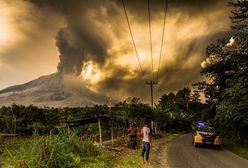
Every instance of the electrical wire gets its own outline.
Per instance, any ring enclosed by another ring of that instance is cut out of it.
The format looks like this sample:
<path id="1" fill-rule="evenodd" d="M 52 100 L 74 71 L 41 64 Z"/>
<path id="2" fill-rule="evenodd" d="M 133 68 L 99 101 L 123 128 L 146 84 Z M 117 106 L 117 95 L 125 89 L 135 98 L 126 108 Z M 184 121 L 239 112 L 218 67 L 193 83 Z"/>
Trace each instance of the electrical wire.
<path id="1" fill-rule="evenodd" d="M 154 79 L 153 72 L 153 57 L 152 44 L 152 40 L 151 25 L 151 20 L 150 5 L 150 0 L 148 0 L 148 10 L 149 24 L 149 28 L 150 40 L 150 44 L 151 58 L 151 71 L 153 79 Z"/>
<path id="2" fill-rule="evenodd" d="M 162 35 L 161 46 L 160 51 L 159 62 L 157 72 L 157 82 L 159 77 L 160 66 L 162 54 L 163 45 L 164 39 L 165 26 L 166 22 L 166 18 L 168 5 L 168 0 L 165 0 L 164 13 L 164 17 L 163 30 Z"/>
<path id="3" fill-rule="evenodd" d="M 125 15 L 129 29 L 132 40 L 132 41 L 135 51 L 138 61 L 141 73 L 142 73 L 143 76 L 144 74 L 144 72 L 142 68 L 139 56 L 137 50 L 134 40 L 130 24 L 127 13 L 125 5 L 124 0 L 122 0 L 123 10 L 124 8 Z"/>

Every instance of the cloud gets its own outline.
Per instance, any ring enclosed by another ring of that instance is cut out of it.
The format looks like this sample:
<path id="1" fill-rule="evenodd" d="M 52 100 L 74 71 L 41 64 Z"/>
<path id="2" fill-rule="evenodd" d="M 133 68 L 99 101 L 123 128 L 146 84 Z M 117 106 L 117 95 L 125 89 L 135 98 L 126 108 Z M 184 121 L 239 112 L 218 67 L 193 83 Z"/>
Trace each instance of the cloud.
<path id="1" fill-rule="evenodd" d="M 15 0 L 7 1 L 9 0 L 1 0 L 0 11 L 0 18 L 3 18 L 5 20 L 4 25 L 1 24 L 0 30 L 2 31 L 3 26 L 7 27 L 7 30 L 9 35 L 7 39 L 0 41 L 0 69 L 1 73 L 0 80 L 0 88 L 2 88 L 19 83 L 23 83 L 27 81 L 42 75 L 51 73 L 56 72 L 56 67 L 58 60 L 58 54 L 56 46 L 55 47 L 54 37 L 59 28 L 63 25 L 63 18 L 59 15 L 51 11 L 41 10 L 33 5 L 25 1 Z"/>
<path id="2" fill-rule="evenodd" d="M 158 0 L 151 1 L 152 35 L 154 63 L 154 72 L 151 72 L 151 60 L 150 56 L 147 5 L 146 1 L 134 0 L 125 0 L 125 2 L 139 56 L 145 75 L 141 76 L 138 62 L 136 57 L 122 7 L 121 1 L 109 0 L 76 0 L 72 1 L 64 0 L 30 0 L 25 2 L 30 7 L 26 10 L 37 11 L 40 15 L 31 16 L 32 12 L 27 12 L 27 16 L 31 17 L 30 24 L 25 36 L 26 43 L 16 48 L 4 49 L 2 56 L 5 65 L 22 65 L 19 63 L 13 63 L 14 60 L 27 60 L 27 58 L 13 57 L 12 60 L 10 55 L 22 55 L 17 52 L 22 51 L 24 56 L 29 50 L 28 46 L 33 44 L 34 39 L 44 39 L 37 43 L 37 51 L 30 50 L 34 53 L 38 53 L 46 47 L 47 39 L 53 37 L 53 50 L 50 46 L 50 51 L 53 51 L 53 57 L 59 58 L 57 68 L 59 72 L 67 74 L 73 74 L 77 76 L 83 75 L 84 65 L 91 60 L 96 65 L 101 76 L 99 81 L 94 83 L 84 81 L 86 86 L 99 92 L 108 94 L 116 98 L 122 99 L 131 96 L 140 97 L 144 100 L 148 101 L 150 95 L 148 86 L 144 84 L 146 80 L 150 80 L 157 75 L 163 22 L 163 5 L 164 1 Z M 205 49 L 209 43 L 213 42 L 216 38 L 222 38 L 230 34 L 227 2 L 222 0 L 212 0 L 206 1 L 192 0 L 188 1 L 184 0 L 169 0 L 162 58 L 159 76 L 159 82 L 155 94 L 157 99 L 161 94 L 179 89 L 200 80 L 200 64 L 205 58 Z M 40 60 L 34 55 L 38 55 L 32 53 L 34 60 Z M 52 59 L 44 56 L 47 62 Z M 56 45 L 59 49 L 54 49 Z"/>
<path id="3" fill-rule="evenodd" d="M 53 1 L 29 1 L 42 9 L 57 10 L 60 14 L 64 16 L 66 20 L 66 26 L 58 31 L 56 38 L 56 44 L 59 50 L 60 54 L 60 61 L 58 67 L 59 72 L 79 75 L 81 74 L 82 66 L 83 62 L 93 60 L 100 64 L 104 64 L 111 44 L 111 30 L 110 19 L 115 17 L 116 11 L 114 4 L 111 3 L 111 1 L 102 1 L 100 2 L 95 0 L 75 1 L 72 3 L 68 1 L 59 1 L 57 0 Z"/>

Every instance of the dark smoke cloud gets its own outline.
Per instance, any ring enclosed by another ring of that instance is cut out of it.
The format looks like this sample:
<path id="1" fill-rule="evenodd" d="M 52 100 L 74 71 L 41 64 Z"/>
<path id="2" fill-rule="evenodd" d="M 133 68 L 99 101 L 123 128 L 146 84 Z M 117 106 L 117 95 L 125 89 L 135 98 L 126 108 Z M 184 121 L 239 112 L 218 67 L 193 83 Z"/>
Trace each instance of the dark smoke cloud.
<path id="1" fill-rule="evenodd" d="M 113 3 L 109 1 L 105 0 L 101 1 L 95 0 L 75 0 L 71 1 L 65 0 L 31 0 L 30 2 L 43 9 L 46 10 L 56 11 L 65 16 L 66 20 L 66 27 L 60 29 L 56 36 L 56 44 L 60 53 L 60 61 L 58 65 L 58 72 L 80 75 L 82 68 L 82 63 L 85 61 L 92 60 L 102 65 L 105 63 L 107 55 L 108 55 L 107 51 L 111 44 L 111 40 L 105 32 L 101 28 L 101 26 L 97 25 L 97 21 L 108 23 L 110 21 L 110 17 L 114 18 L 118 13 Z M 106 10 L 106 13 L 103 12 Z"/>
<path id="2" fill-rule="evenodd" d="M 67 0 L 31 0 L 29 1 L 41 9 L 55 11 L 66 17 L 66 26 L 58 31 L 56 38 L 56 44 L 60 53 L 60 60 L 58 67 L 58 72 L 80 75 L 83 61 L 92 60 L 103 66 L 109 58 L 113 56 L 108 54 L 108 49 L 112 47 L 113 42 L 107 33 L 106 28 L 100 23 L 106 23 L 109 27 L 110 31 L 114 32 L 115 36 L 120 39 L 124 36 L 122 29 L 127 26 L 122 7 L 121 0 L 75 0 L 71 1 Z M 205 47 L 212 41 L 218 38 L 226 36 L 229 33 L 221 30 L 217 30 L 212 34 L 206 34 L 206 36 L 193 38 L 185 43 L 182 42 L 176 47 L 178 52 L 174 56 L 177 61 L 173 64 L 161 67 L 160 76 L 160 82 L 157 87 L 160 94 L 164 92 L 174 91 L 191 84 L 200 80 L 200 63 L 204 58 Z M 206 16 L 205 18 L 210 27 L 213 20 L 208 20 L 211 12 L 221 11 L 226 12 L 226 0 L 169 0 L 168 7 L 168 20 L 179 13 L 181 14 L 175 23 L 181 26 L 181 22 L 189 23 L 199 16 Z M 127 69 L 113 65 L 108 69 L 112 69 L 112 75 L 107 77 L 98 84 L 98 88 L 100 92 L 109 92 L 118 95 L 123 93 L 133 96 L 137 95 L 149 101 L 149 93 L 143 91 L 149 87 L 143 82 L 151 76 L 146 76 L 143 78 L 137 77 L 127 80 L 122 77 L 130 73 Z M 148 26 L 147 1 L 141 0 L 124 0 L 129 14 L 135 22 L 140 22 Z M 152 19 L 162 19 L 163 13 L 163 6 L 164 0 L 151 0 Z M 184 66 L 196 53 L 200 56 L 197 59 L 198 64 L 195 64 L 190 67 Z M 227 12 L 223 17 L 229 14 Z M 146 69 L 144 71 L 150 71 Z M 193 34 L 194 32 L 189 32 Z"/>
<path id="3" fill-rule="evenodd" d="M 115 19 L 116 16 L 120 16 L 123 9 L 122 8 L 121 0 L 75 0 L 71 1 L 65 0 L 30 0 L 30 2 L 47 11 L 48 10 L 57 11 L 65 16 L 67 23 L 66 27 L 59 30 L 56 36 L 56 44 L 60 53 L 60 61 L 58 65 L 58 71 L 64 73 L 72 73 L 77 75 L 81 73 L 83 61 L 93 60 L 102 65 L 104 64 L 108 55 L 107 49 L 111 46 L 111 40 L 106 32 L 102 31 L 100 26 L 95 23 L 98 19 L 101 22 L 111 23 L 109 24 L 114 26 L 115 22 L 120 22 Z M 203 11 L 215 6 L 222 0 L 211 0 L 207 1 L 191 0 L 169 0 L 169 9 L 173 11 L 176 10 L 187 11 L 191 13 L 203 12 Z M 136 0 L 125 0 L 126 5 L 131 14 L 136 16 L 136 21 L 140 20 L 141 21 L 147 20 L 147 5 L 146 1 Z M 163 13 L 163 5 L 165 1 L 161 0 L 153 0 L 151 3 L 152 17 L 160 17 Z M 113 31 L 120 36 L 119 28 L 112 26 Z M 102 13 L 103 9 L 105 9 L 107 13 Z M 91 16 L 92 12 L 96 17 Z M 153 14 L 155 10 L 157 15 Z"/>
<path id="4" fill-rule="evenodd" d="M 202 14 L 210 11 L 214 9 L 219 8 L 221 4 L 222 6 L 227 4 L 227 0 L 168 0 L 168 12 L 169 12 L 173 15 L 180 11 L 186 15 L 191 15 L 198 16 Z M 135 16 L 136 21 L 144 22 L 144 21 L 148 23 L 148 0 L 124 0 L 125 5 L 127 9 L 128 13 Z M 150 2 L 151 18 L 155 19 L 158 18 L 162 18 L 164 14 L 164 10 L 165 0 L 150 0 Z M 114 1 L 118 4 L 118 6 L 122 7 L 122 5 L 121 0 L 116 0 L 118 1 Z"/>
<path id="5" fill-rule="evenodd" d="M 60 59 L 60 61 L 57 68 L 59 72 L 71 73 L 79 75 L 81 71 L 82 67 L 82 62 L 83 56 L 82 49 L 71 46 L 68 42 L 66 38 L 66 33 L 64 29 L 61 29 L 58 33 L 56 37 L 56 44 L 61 54 L 59 57 Z"/>

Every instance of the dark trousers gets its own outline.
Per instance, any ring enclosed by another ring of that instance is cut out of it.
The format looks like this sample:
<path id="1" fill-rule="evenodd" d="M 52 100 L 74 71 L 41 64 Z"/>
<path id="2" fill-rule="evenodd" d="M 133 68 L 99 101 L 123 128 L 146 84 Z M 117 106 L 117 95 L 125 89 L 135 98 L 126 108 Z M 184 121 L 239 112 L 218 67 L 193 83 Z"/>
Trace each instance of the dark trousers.
<path id="1" fill-rule="evenodd" d="M 143 158 L 145 154 L 145 158 L 147 162 L 149 159 L 150 144 L 149 142 L 144 142 L 143 140 L 142 145 L 141 155 Z"/>

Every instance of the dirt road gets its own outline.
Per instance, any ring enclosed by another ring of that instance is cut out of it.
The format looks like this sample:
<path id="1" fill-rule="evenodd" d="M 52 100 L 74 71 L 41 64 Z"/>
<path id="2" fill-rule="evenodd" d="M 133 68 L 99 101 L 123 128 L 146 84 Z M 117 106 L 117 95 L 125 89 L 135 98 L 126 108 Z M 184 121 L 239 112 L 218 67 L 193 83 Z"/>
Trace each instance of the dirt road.
<path id="1" fill-rule="evenodd" d="M 173 141 L 169 143 L 167 151 L 167 161 L 170 168 L 248 168 L 248 160 L 242 158 L 224 149 L 220 150 L 214 149 L 213 148 L 199 147 L 195 148 L 192 144 L 192 139 L 191 134 L 187 134 L 179 137 L 173 140 Z"/>

